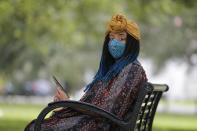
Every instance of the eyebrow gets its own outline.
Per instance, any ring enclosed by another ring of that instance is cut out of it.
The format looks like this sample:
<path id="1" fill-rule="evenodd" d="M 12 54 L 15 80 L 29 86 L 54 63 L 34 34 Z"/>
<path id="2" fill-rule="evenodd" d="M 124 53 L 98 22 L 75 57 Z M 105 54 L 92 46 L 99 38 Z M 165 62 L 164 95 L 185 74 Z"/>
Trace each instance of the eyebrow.
<path id="1" fill-rule="evenodd" d="M 125 35 L 125 33 L 119 33 L 119 35 Z"/>

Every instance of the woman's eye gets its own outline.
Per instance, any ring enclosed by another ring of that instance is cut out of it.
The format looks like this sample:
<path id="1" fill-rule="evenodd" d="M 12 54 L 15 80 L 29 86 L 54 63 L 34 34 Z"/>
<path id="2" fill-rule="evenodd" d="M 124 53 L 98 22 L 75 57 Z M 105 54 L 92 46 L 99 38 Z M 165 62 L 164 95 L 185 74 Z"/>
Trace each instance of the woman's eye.
<path id="1" fill-rule="evenodd" d="M 121 41 L 125 39 L 124 38 L 120 38 Z"/>

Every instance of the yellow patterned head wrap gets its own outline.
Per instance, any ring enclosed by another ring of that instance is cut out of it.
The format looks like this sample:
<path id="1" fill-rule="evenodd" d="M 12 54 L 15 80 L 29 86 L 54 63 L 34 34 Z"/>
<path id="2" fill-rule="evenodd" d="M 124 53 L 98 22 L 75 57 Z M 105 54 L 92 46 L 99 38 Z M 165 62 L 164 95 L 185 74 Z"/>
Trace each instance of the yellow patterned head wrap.
<path id="1" fill-rule="evenodd" d="M 127 20 L 125 16 L 121 14 L 116 14 L 114 15 L 113 15 L 111 20 L 108 22 L 108 26 L 106 30 L 105 35 L 107 35 L 111 32 L 116 33 L 120 32 L 125 31 L 139 41 L 140 41 L 141 37 L 140 39 L 140 34 L 138 26 L 136 23 L 130 20 Z"/>

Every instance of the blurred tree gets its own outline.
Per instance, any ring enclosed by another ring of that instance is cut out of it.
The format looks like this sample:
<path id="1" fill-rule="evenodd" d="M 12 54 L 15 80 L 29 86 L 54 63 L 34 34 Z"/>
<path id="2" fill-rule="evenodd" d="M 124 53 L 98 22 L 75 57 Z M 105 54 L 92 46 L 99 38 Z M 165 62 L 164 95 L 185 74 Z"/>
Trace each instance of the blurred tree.
<path id="1" fill-rule="evenodd" d="M 197 14 L 197 8 L 193 8 L 197 6 L 197 1 L 183 1 L 183 0 L 176 3 L 172 3 L 165 1 L 167 5 L 168 4 L 175 7 L 171 10 L 175 10 L 171 12 L 169 8 L 167 12 L 163 12 L 160 16 L 159 10 L 160 11 L 165 7 L 158 6 L 156 6 L 161 8 L 160 10 L 158 9 L 153 10 L 153 12 L 149 15 L 145 15 L 150 17 L 151 18 L 146 20 L 148 21 L 146 24 L 142 25 L 142 34 L 143 36 L 142 43 L 144 43 L 142 47 L 143 56 L 146 57 L 153 59 L 158 68 L 158 69 L 162 68 L 166 61 L 170 59 L 178 59 L 186 61 L 190 66 L 193 66 L 197 64 L 194 60 L 192 60 L 195 54 L 196 56 L 197 52 L 197 41 L 196 37 L 197 31 L 197 24 L 194 22 L 196 18 Z"/>
<path id="2" fill-rule="evenodd" d="M 6 77 L 15 81 L 25 82 L 39 76 L 41 71 L 47 72 L 44 77 L 48 79 L 52 74 L 56 74 L 70 84 L 72 89 L 76 89 L 84 85 L 83 79 L 82 79 L 84 72 L 87 68 L 91 68 L 95 71 L 98 67 L 104 36 L 107 20 L 109 20 L 114 13 L 122 13 L 124 14 L 138 23 L 140 27 L 142 38 L 142 56 L 153 59 L 158 67 L 160 67 L 170 58 L 180 58 L 187 61 L 192 65 L 191 57 L 197 52 L 196 41 L 196 12 L 197 0 L 162 0 L 158 1 L 154 0 L 118 0 L 114 2 L 107 0 L 50 0 L 0 0 L 0 6 L 0 77 L 4 78 Z M 20 72 L 23 74 L 23 79 L 17 79 L 18 75 L 12 75 L 17 73 Z"/>

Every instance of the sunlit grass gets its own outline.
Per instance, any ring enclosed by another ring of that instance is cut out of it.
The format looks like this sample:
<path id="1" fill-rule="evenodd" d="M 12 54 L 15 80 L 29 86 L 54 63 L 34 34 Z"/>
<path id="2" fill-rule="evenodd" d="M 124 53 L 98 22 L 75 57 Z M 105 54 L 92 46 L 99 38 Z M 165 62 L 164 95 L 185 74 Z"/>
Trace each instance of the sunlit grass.
<path id="1" fill-rule="evenodd" d="M 161 99 L 160 102 L 161 103 L 176 104 L 177 105 L 187 105 L 185 106 L 190 105 L 191 106 L 192 105 L 196 105 L 197 103 L 197 101 L 195 100 L 184 100 L 186 101 L 181 100 L 167 101 L 163 99 Z"/>
<path id="2" fill-rule="evenodd" d="M 25 127 L 31 120 L 36 118 L 39 113 L 44 107 L 45 106 L 31 105 L 22 105 L 0 104 L 0 110 L 2 110 L 2 116 L 0 118 L 0 131 L 20 131 L 24 130 Z"/>
<path id="3" fill-rule="evenodd" d="M 155 130 L 155 131 L 159 130 L 164 131 L 197 131 L 197 115 L 178 115 L 172 114 L 174 115 L 170 114 L 159 114 L 157 113 L 154 120 L 153 126 Z"/>
<path id="4" fill-rule="evenodd" d="M 0 131 L 23 131 L 28 122 L 32 121 L 31 120 L 36 118 L 39 113 L 44 107 L 45 106 L 32 105 L 28 105 L 0 104 L 0 110 L 2 110 L 3 116 L 0 116 Z M 154 120 L 153 127 L 153 131 L 197 131 L 197 115 L 181 115 L 163 114 L 159 114 L 157 113 Z"/>

